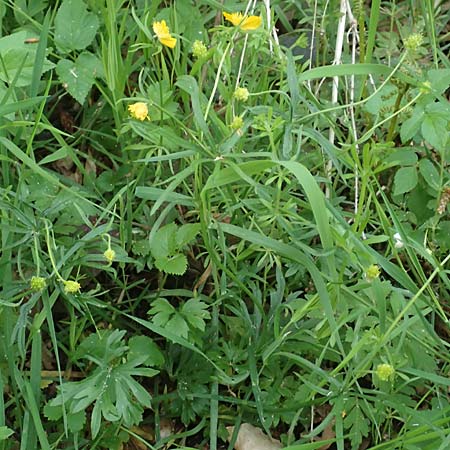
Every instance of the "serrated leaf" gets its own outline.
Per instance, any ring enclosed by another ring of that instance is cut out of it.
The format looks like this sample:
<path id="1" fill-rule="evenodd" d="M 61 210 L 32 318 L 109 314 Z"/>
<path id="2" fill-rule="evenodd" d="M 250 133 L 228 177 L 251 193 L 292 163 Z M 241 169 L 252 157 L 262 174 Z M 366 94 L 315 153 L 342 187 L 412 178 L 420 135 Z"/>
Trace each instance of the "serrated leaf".
<path id="1" fill-rule="evenodd" d="M 175 308 L 165 299 L 159 298 L 153 302 L 152 307 L 148 313 L 151 315 L 153 315 L 152 322 L 159 326 L 164 327 L 169 320 L 176 312 Z"/>
<path id="2" fill-rule="evenodd" d="M 210 313 L 206 310 L 209 306 L 207 304 L 198 300 L 198 299 L 193 298 L 189 300 L 182 306 L 181 311 L 186 321 L 193 327 L 204 331 L 205 327 L 205 319 L 210 319 Z"/>
<path id="3" fill-rule="evenodd" d="M 53 421 L 59 420 L 63 415 L 63 410 L 61 405 L 54 405 L 50 402 L 44 406 L 44 410 L 43 411 L 46 418 Z"/>
<path id="4" fill-rule="evenodd" d="M 73 98 L 81 104 L 83 104 L 92 87 L 96 77 L 101 76 L 101 66 L 100 62 L 96 56 L 90 53 L 82 53 L 75 62 L 64 59 L 60 60 L 56 67 L 56 73 L 58 74 L 60 81 Z"/>
<path id="5" fill-rule="evenodd" d="M 81 0 L 64 0 L 59 8 L 55 18 L 55 43 L 58 50 L 63 53 L 69 53 L 74 50 L 84 50 L 93 40 L 99 26 L 99 21 L 97 17 L 94 13 L 88 11 L 85 3 Z"/>
<path id="6" fill-rule="evenodd" d="M 161 367 L 164 363 L 164 357 L 162 353 L 156 343 L 150 338 L 146 336 L 135 336 L 130 339 L 128 344 L 129 346 L 129 351 L 127 356 L 127 360 L 131 361 L 137 356 L 146 355 L 147 359 L 142 364 L 156 366 Z"/>
<path id="7" fill-rule="evenodd" d="M 35 65 L 36 51 L 36 47 L 31 47 L 25 43 L 27 36 L 26 31 L 22 31 L 4 37 L 0 39 L 0 52 L 2 60 L 0 67 L 0 79 L 5 82 L 12 83 L 16 77 L 15 86 L 20 87 L 30 85 L 32 81 L 34 65 Z M 55 66 L 52 62 L 45 58 L 43 63 L 42 74 Z"/>
<path id="8" fill-rule="evenodd" d="M 350 428 L 350 433 L 349 433 L 352 446 L 352 450 L 357 450 L 362 442 L 363 437 L 368 436 L 369 430 L 368 424 L 368 420 L 364 416 L 361 410 L 357 404 L 350 412 L 346 417 L 344 422 L 346 428 Z"/>
<path id="9" fill-rule="evenodd" d="M 398 195 L 403 194 L 409 192 L 414 189 L 417 184 L 418 179 L 416 167 L 413 166 L 409 167 L 404 167 L 399 169 L 396 173 L 394 179 L 394 190 L 393 194 Z"/>
<path id="10" fill-rule="evenodd" d="M 166 325 L 165 327 L 168 331 L 173 333 L 180 337 L 187 338 L 189 332 L 189 328 L 186 322 L 183 317 L 179 314 L 177 313 L 172 317 Z"/>
<path id="11" fill-rule="evenodd" d="M 176 254 L 176 255 L 168 257 L 159 258 L 155 258 L 155 265 L 157 269 L 165 273 L 172 275 L 178 275 L 178 276 L 182 275 L 186 272 L 188 263 L 185 255 L 181 254 Z"/>

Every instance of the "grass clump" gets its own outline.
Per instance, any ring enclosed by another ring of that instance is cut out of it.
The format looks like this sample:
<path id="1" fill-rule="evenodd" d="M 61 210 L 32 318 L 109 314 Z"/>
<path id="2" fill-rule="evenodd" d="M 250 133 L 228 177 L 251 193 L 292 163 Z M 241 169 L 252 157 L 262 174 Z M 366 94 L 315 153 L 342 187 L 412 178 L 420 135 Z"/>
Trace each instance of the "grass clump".
<path id="1" fill-rule="evenodd" d="M 448 20 L 443 2 L 370 2 L 306 2 L 143 2 L 65 0 L 59 3 L 6 2 L 0 10 L 2 33 L 0 40 L 1 177 L 0 332 L 0 449 L 233 448 L 241 422 L 252 423 L 291 449 L 445 449 L 449 443 L 448 318 L 450 239 L 450 180 Z M 227 427 L 237 430 L 230 438 Z"/>

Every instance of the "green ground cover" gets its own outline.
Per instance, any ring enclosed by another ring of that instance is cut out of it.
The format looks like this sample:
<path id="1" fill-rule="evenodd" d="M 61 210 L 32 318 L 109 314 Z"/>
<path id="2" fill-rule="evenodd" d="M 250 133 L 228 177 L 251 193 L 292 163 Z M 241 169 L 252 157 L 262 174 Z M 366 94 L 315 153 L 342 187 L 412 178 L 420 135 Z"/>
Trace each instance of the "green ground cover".
<path id="1" fill-rule="evenodd" d="M 233 449 L 241 423 L 251 423 L 292 450 L 324 449 L 443 450 L 450 448 L 449 350 L 450 248 L 450 104 L 450 10 L 448 2 L 436 0 L 315 1 L 117 0 L 6 0 L 0 3 L 0 219 L 1 223 L 0 290 L 0 450 L 65 449 Z"/>

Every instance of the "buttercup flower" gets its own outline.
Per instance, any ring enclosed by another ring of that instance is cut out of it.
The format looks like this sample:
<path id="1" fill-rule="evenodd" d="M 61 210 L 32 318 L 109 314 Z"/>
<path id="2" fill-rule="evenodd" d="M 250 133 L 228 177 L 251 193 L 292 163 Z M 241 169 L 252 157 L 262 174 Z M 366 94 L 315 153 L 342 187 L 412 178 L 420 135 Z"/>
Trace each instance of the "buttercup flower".
<path id="1" fill-rule="evenodd" d="M 228 13 L 224 12 L 223 14 L 225 19 L 230 22 L 235 26 L 239 26 L 242 31 L 251 31 L 256 29 L 260 27 L 262 20 L 260 16 L 248 16 L 241 13 Z"/>
<path id="2" fill-rule="evenodd" d="M 39 291 L 43 290 L 46 286 L 46 282 L 45 278 L 37 276 L 33 276 L 31 279 L 30 284 L 30 288 L 34 291 Z"/>
<path id="3" fill-rule="evenodd" d="M 149 119 L 148 114 L 148 108 L 146 103 L 142 102 L 138 102 L 128 106 L 128 110 L 133 118 L 143 121 L 146 119 Z"/>
<path id="4" fill-rule="evenodd" d="M 238 100 L 244 102 L 246 102 L 247 101 L 249 96 L 249 92 L 246 88 L 240 87 L 238 87 L 234 92 L 233 96 Z"/>
<path id="5" fill-rule="evenodd" d="M 70 293 L 74 294 L 79 292 L 81 287 L 81 286 L 78 282 L 70 280 L 68 281 L 64 281 L 64 289 L 66 293 Z"/>
<path id="6" fill-rule="evenodd" d="M 161 20 L 160 22 L 154 22 L 153 25 L 153 30 L 156 35 L 158 39 L 163 45 L 173 49 L 175 47 L 177 40 L 175 37 L 174 39 L 170 33 L 170 32 L 165 20 Z"/>
<path id="7" fill-rule="evenodd" d="M 115 258 L 116 252 L 110 248 L 108 248 L 103 254 L 106 260 L 110 263 L 112 263 L 113 262 Z"/>
<path id="8" fill-rule="evenodd" d="M 207 54 L 208 51 L 206 46 L 202 41 L 198 40 L 195 40 L 192 46 L 192 52 L 195 58 L 204 58 Z"/>
<path id="9" fill-rule="evenodd" d="M 389 364 L 379 364 L 376 369 L 376 374 L 381 381 L 388 381 L 392 378 L 395 373 L 395 369 Z"/>

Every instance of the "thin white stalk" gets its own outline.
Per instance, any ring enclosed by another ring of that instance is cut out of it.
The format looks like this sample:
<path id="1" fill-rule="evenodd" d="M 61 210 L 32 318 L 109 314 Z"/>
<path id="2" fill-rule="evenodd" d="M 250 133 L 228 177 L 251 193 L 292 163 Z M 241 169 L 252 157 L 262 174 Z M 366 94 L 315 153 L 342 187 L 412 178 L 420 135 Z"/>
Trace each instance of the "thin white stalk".
<path id="1" fill-rule="evenodd" d="M 347 0 L 340 0 L 340 18 L 338 24 L 333 65 L 338 65 L 342 63 L 342 55 L 345 32 L 347 17 Z M 339 77 L 333 77 L 332 93 L 331 98 L 331 104 L 337 104 L 339 84 Z M 331 160 L 329 160 L 326 166 L 326 174 L 331 182 L 331 174 L 333 165 Z M 331 127 L 329 131 L 329 142 L 334 145 L 335 134 L 334 129 Z M 328 199 L 330 196 L 330 190 L 328 185 L 325 194 Z"/>

